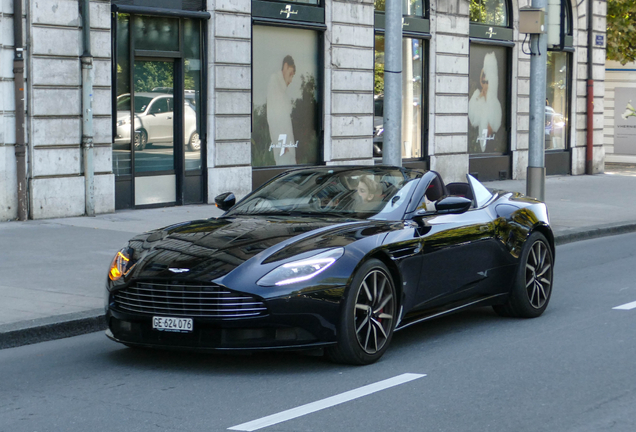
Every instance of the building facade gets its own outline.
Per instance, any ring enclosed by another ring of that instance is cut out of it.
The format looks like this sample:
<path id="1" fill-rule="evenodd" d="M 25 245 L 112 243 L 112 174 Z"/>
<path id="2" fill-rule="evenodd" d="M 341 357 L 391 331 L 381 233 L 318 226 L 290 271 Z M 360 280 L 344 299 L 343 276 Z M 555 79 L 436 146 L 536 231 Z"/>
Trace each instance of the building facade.
<path id="1" fill-rule="evenodd" d="M 231 190 L 241 197 L 278 173 L 295 166 L 380 163 L 383 143 L 384 51 L 384 0 L 308 0 L 287 3 L 273 0 L 96 0 L 90 2 L 90 41 L 92 60 L 92 106 L 83 101 L 82 55 L 86 53 L 82 31 L 86 16 L 77 0 L 23 0 L 28 214 L 33 219 L 83 215 L 91 205 L 97 214 L 122 209 L 212 202 L 217 194 Z M 519 9 L 530 5 L 530 0 L 403 0 L 403 85 L 402 154 L 404 166 L 437 170 L 447 182 L 461 180 L 467 172 L 483 180 L 525 178 L 528 156 L 530 69 L 529 42 L 519 30 Z M 545 117 L 546 173 L 583 175 L 586 159 L 587 1 L 551 0 L 564 29 L 559 42 L 549 45 Z M 13 89 L 13 1 L 2 1 L 2 138 L 0 142 L 0 220 L 16 219 L 18 198 L 15 149 L 15 93 Z M 595 173 L 604 170 L 605 1 L 593 1 L 593 76 L 594 80 L 593 163 Z M 88 107 L 93 120 L 93 163 L 86 165 L 81 143 Z"/>

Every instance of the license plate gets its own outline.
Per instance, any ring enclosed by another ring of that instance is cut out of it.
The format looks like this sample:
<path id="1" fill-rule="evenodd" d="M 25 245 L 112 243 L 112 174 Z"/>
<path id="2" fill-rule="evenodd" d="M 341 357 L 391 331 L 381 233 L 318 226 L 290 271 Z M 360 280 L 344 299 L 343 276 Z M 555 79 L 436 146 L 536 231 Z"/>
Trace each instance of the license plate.
<path id="1" fill-rule="evenodd" d="M 162 317 L 157 316 L 153 316 L 152 323 L 154 329 L 162 331 L 178 332 L 182 332 L 184 333 L 193 331 L 193 320 L 190 318 Z"/>

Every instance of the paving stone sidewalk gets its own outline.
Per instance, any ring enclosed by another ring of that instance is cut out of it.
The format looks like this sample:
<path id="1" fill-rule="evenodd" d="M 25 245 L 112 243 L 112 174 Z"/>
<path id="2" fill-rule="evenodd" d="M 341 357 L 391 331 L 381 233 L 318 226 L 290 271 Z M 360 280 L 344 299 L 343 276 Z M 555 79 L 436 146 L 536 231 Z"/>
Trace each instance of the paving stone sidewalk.
<path id="1" fill-rule="evenodd" d="M 0 330 L 0 349 L 80 334 L 103 329 L 103 297 L 107 268 L 113 256 L 134 234 L 187 220 L 215 217 L 223 213 L 212 205 L 200 205 L 146 210 L 122 211 L 90 218 L 80 217 L 21 222 L 0 222 Z M 546 199 L 552 224 L 558 244 L 590 238 L 636 231 L 636 166 L 622 165 L 607 165 L 605 174 L 590 176 L 573 176 L 549 177 L 546 181 Z M 525 192 L 526 184 L 522 179 L 485 183 L 488 187 L 514 191 Z"/>

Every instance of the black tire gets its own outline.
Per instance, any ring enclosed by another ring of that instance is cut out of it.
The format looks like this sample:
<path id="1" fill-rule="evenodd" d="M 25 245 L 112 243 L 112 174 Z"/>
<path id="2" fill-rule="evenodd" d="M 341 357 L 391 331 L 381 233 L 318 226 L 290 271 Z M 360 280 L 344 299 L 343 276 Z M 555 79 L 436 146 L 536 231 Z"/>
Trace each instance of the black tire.
<path id="1" fill-rule="evenodd" d="M 532 318 L 540 316 L 547 307 L 551 296 L 553 281 L 554 258 L 549 244 L 544 235 L 539 232 L 533 232 L 527 240 L 523 248 L 519 263 L 519 267 L 506 304 L 493 306 L 496 313 L 502 316 Z"/>
<path id="2" fill-rule="evenodd" d="M 341 311 L 341 318 L 337 328 L 338 344 L 325 349 L 327 357 L 334 362 L 355 365 L 363 365 L 370 364 L 378 360 L 384 353 L 388 347 L 392 338 L 397 318 L 396 314 L 398 309 L 396 291 L 394 284 L 389 271 L 385 264 L 376 259 L 370 259 L 359 268 L 347 290 Z"/>
<path id="3" fill-rule="evenodd" d="M 201 147 L 201 143 L 199 135 L 197 131 L 193 132 L 189 139 L 188 144 L 188 148 L 192 151 L 199 151 Z"/>
<path id="4" fill-rule="evenodd" d="M 148 137 L 146 131 L 142 130 L 139 131 L 134 133 L 134 150 L 136 151 L 140 151 L 144 150 L 147 144 Z"/>

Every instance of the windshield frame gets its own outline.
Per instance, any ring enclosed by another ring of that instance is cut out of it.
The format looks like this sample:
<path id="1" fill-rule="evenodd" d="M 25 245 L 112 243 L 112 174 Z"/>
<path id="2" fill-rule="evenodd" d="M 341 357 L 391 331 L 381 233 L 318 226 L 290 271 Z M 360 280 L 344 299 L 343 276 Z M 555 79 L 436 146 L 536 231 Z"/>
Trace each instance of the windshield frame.
<path id="1" fill-rule="evenodd" d="M 330 217 L 350 219 L 401 220 L 416 189 L 415 183 L 425 174 L 421 171 L 397 167 L 375 166 L 357 166 L 299 169 L 288 171 L 277 176 L 245 197 L 221 217 L 257 216 L 318 217 Z M 380 180 L 378 190 L 382 190 L 384 194 L 379 194 L 372 207 L 360 207 L 361 199 L 356 188 L 362 176 L 370 176 Z"/>

